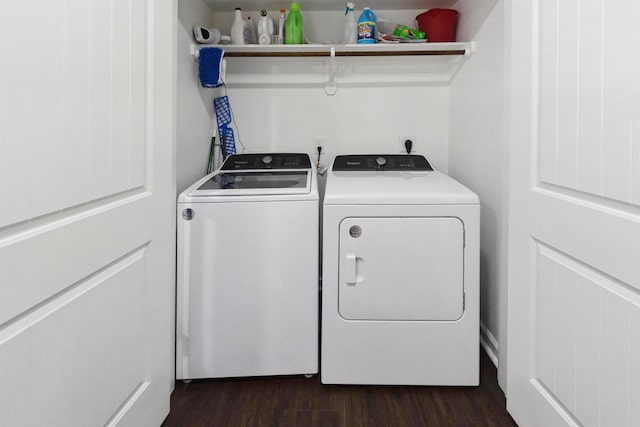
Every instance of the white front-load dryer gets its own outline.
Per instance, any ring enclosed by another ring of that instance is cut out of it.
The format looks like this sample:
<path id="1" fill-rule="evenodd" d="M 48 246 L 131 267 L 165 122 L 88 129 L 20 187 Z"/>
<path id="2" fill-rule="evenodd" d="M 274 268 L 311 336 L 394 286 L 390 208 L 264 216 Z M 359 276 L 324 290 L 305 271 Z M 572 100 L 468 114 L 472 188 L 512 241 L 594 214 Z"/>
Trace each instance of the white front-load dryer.
<path id="1" fill-rule="evenodd" d="M 448 176 L 433 170 L 423 155 L 356 155 L 336 157 L 327 177 L 323 208 L 323 230 L 321 380 L 327 384 L 464 385 L 478 385 L 479 379 L 479 200 L 475 194 Z"/>
<path id="2" fill-rule="evenodd" d="M 319 314 L 318 265 L 319 201 L 315 169 L 307 154 L 271 153 L 234 155 L 229 157 L 219 170 L 196 182 L 179 196 L 177 210 L 178 228 L 176 354 L 176 379 L 186 379 L 272 375 L 311 374 L 318 372 L 318 320 Z"/>

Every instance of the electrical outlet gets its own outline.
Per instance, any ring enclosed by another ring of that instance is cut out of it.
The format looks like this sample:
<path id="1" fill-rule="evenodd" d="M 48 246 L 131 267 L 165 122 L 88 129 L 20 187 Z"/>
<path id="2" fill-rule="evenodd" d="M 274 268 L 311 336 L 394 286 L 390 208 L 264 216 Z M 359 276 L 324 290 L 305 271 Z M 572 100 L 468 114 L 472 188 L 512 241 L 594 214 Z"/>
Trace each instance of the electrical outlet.
<path id="1" fill-rule="evenodd" d="M 399 148 L 399 152 L 403 154 L 413 154 L 416 152 L 417 148 L 417 137 L 415 136 L 399 136 L 398 140 L 399 142 L 398 146 Z M 411 149 L 410 153 L 407 153 L 406 145 L 405 144 L 407 140 L 411 141 Z"/>
<path id="2" fill-rule="evenodd" d="M 321 157 L 324 153 L 324 150 L 325 138 L 320 136 L 317 136 L 313 137 L 313 144 L 311 153 L 314 157 L 318 155 L 318 148 L 322 149 L 320 153 Z M 317 156 L 316 159 L 317 161 Z"/>

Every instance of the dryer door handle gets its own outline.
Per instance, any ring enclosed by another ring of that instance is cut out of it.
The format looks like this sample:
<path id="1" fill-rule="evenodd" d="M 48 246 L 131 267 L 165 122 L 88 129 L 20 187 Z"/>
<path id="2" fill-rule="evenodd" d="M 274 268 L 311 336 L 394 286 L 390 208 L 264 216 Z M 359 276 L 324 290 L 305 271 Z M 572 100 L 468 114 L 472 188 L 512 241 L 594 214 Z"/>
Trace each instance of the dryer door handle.
<path id="1" fill-rule="evenodd" d="M 347 284 L 357 284 L 357 255 L 349 252 L 346 256 L 345 269 L 344 279 Z"/>

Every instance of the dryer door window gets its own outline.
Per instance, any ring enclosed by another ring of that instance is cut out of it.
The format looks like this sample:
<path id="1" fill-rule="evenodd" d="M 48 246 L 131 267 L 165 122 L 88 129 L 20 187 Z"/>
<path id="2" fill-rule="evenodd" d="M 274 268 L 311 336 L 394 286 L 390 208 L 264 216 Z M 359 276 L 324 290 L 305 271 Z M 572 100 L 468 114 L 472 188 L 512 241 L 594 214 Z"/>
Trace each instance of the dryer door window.
<path id="1" fill-rule="evenodd" d="M 386 217 L 382 218 L 346 218 L 340 224 L 339 275 L 339 314 L 347 320 L 390 320 L 405 321 L 409 320 L 456 321 L 462 316 L 464 309 L 464 226 L 460 219 L 449 217 L 423 217 L 415 218 Z"/>

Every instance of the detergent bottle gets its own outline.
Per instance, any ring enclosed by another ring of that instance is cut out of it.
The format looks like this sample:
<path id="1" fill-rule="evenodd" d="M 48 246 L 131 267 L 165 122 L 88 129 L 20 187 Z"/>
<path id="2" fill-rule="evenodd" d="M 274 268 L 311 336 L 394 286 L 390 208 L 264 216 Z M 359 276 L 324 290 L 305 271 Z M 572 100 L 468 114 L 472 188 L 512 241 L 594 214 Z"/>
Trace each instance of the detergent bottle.
<path id="1" fill-rule="evenodd" d="M 376 31 L 376 18 L 375 14 L 371 11 L 369 7 L 365 7 L 362 13 L 359 18 L 358 23 L 358 31 L 357 44 L 371 44 L 375 43 Z"/>
<path id="2" fill-rule="evenodd" d="M 242 12 L 240 8 L 235 8 L 235 18 L 231 30 L 231 44 L 245 44 L 245 40 L 244 33 L 245 23 L 246 23 L 242 17 Z"/>
<path id="3" fill-rule="evenodd" d="M 285 44 L 301 44 L 304 42 L 303 35 L 303 22 L 298 3 L 294 2 L 291 4 L 289 13 L 286 18 L 285 23 Z"/>
<path id="4" fill-rule="evenodd" d="M 251 24 L 245 20 L 242 16 L 242 10 L 239 8 L 235 8 L 235 18 L 231 30 L 231 44 L 249 44 L 254 43 L 254 37 L 253 28 Z"/>
<path id="5" fill-rule="evenodd" d="M 349 2 L 346 3 L 345 18 L 345 30 L 343 42 L 345 44 L 353 44 L 357 43 L 357 26 L 354 9 L 354 3 Z"/>

